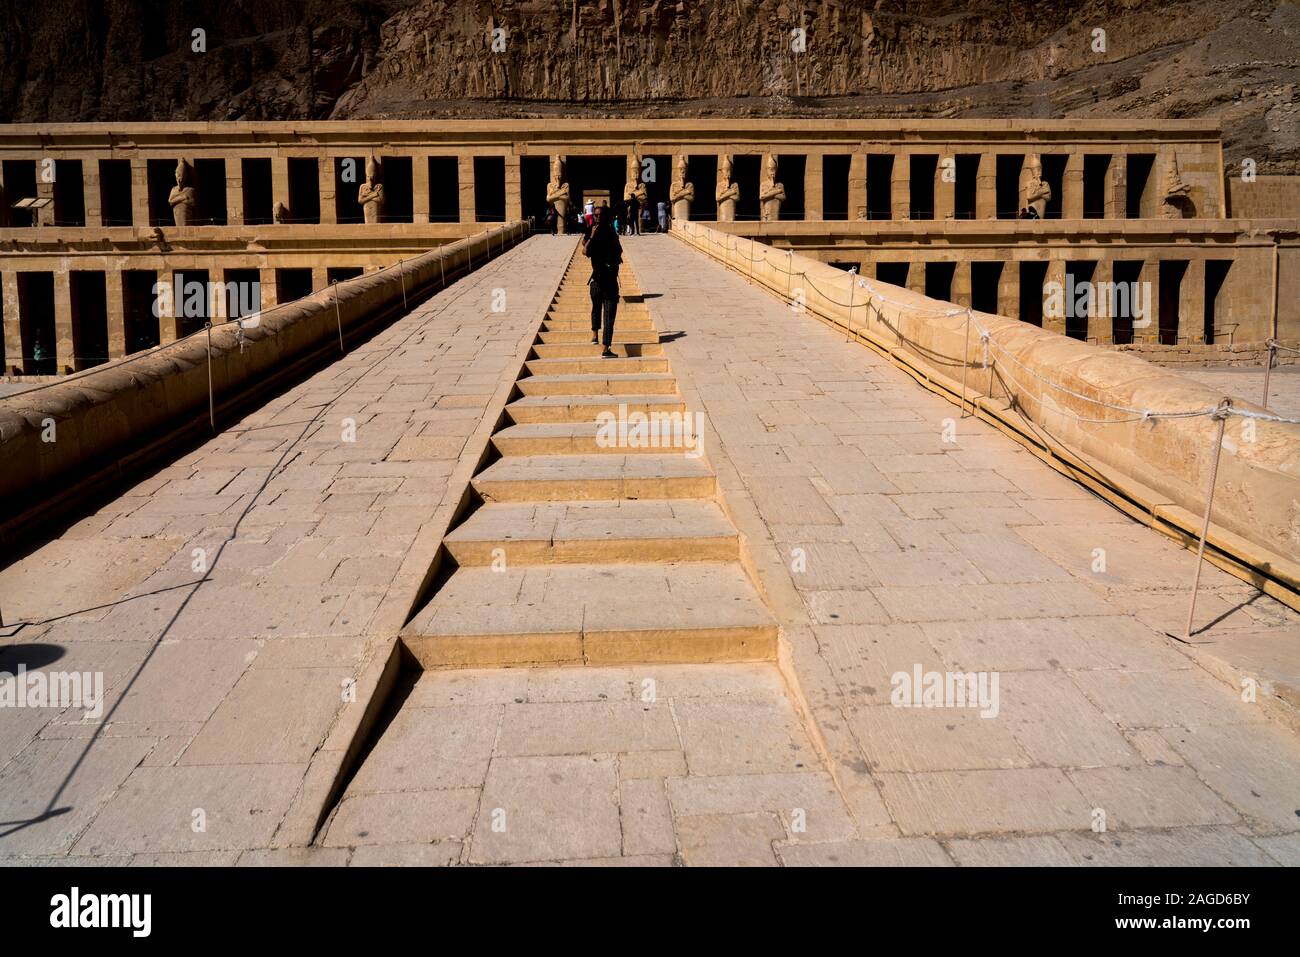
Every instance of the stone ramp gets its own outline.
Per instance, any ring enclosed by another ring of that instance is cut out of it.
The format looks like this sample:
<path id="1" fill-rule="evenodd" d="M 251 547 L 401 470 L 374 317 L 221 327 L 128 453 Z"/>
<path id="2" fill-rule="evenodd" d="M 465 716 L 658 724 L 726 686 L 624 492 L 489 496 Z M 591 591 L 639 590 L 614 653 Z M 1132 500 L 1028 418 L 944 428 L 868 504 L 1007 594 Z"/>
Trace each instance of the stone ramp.
<path id="1" fill-rule="evenodd" d="M 741 565 L 739 535 L 719 507 L 717 476 L 681 426 L 685 408 L 632 270 L 624 268 L 614 350 L 619 358 L 601 358 L 599 345 L 590 343 L 589 264 L 576 255 L 557 291 L 518 383 L 518 394 L 491 442 L 498 457 L 472 479 L 478 506 L 443 542 L 455 568 L 402 632 L 402 640 L 424 668 L 521 665 L 752 661 L 775 658 L 776 626 Z M 642 443 L 633 430 L 621 436 L 601 423 L 602 416 L 631 420 L 632 413 L 676 415 L 678 430 Z"/>

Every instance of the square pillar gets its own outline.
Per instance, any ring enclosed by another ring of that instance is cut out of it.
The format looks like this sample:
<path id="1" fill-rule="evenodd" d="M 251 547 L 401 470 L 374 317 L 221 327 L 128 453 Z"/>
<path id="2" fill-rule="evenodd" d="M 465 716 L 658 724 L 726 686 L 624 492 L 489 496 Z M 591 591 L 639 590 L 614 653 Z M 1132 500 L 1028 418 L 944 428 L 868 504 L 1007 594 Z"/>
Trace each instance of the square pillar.
<path id="1" fill-rule="evenodd" d="M 245 221 L 245 213 L 243 205 L 243 193 L 242 162 L 240 157 L 231 158 L 227 157 L 224 164 L 225 174 L 227 218 L 227 225 L 242 225 Z"/>
<path id="2" fill-rule="evenodd" d="M 1058 314 L 1049 314 L 1048 310 L 1044 307 L 1043 322 L 1043 329 L 1064 335 L 1066 330 L 1065 307 L 1065 294 L 1066 264 L 1064 259 L 1053 259 L 1049 261 L 1044 283 L 1044 299 L 1045 305 L 1047 300 L 1046 290 L 1048 286 L 1054 284 L 1056 289 L 1060 289 L 1060 296 L 1053 299 L 1062 306 Z"/>
<path id="3" fill-rule="evenodd" d="M 335 178 L 335 171 L 338 158 L 334 156 L 325 156 L 317 163 L 318 177 L 318 190 L 321 224 L 337 224 L 337 216 Z M 343 183 L 342 188 L 359 189 L 360 185 Z M 364 177 L 364 160 L 363 165 L 358 171 L 358 177 Z"/>
<path id="4" fill-rule="evenodd" d="M 185 271 L 186 266 L 182 263 L 168 264 L 164 259 L 157 271 L 157 284 L 165 283 L 171 288 L 171 307 L 170 314 L 163 314 L 158 316 L 159 330 L 159 343 L 164 344 L 176 341 L 180 336 L 181 311 L 183 307 L 183 290 L 176 285 L 176 273 Z"/>
<path id="5" fill-rule="evenodd" d="M 427 155 L 414 155 L 412 159 L 412 193 L 413 223 L 429 224 L 430 208 L 429 159 Z"/>
<path id="6" fill-rule="evenodd" d="M 293 213 L 290 203 L 289 174 L 289 161 L 287 156 L 277 155 L 272 158 L 272 210 L 277 202 L 282 204 Z"/>
<path id="7" fill-rule="evenodd" d="M 850 220 L 865 221 L 867 217 L 866 170 L 866 153 L 852 153 L 850 161 L 848 192 L 848 215 Z"/>
<path id="8" fill-rule="evenodd" d="M 107 320 L 108 354 L 109 359 L 121 358 L 126 352 L 125 307 L 125 273 L 121 270 L 105 270 L 106 316 Z"/>
<path id="9" fill-rule="evenodd" d="M 941 153 L 935 168 L 934 201 L 934 220 L 939 221 L 955 219 L 956 179 L 956 153 Z M 950 171 L 945 174 L 945 163 L 952 164 Z"/>
<path id="10" fill-rule="evenodd" d="M 84 205 L 85 209 L 85 222 L 87 226 L 98 226 L 102 224 L 102 207 L 101 184 L 98 158 L 84 159 L 82 165 Z"/>
<path id="11" fill-rule="evenodd" d="M 35 224 L 39 226 L 53 226 L 56 207 L 54 201 L 54 194 L 55 184 L 53 179 L 47 180 L 48 173 L 42 160 L 37 160 L 36 165 L 36 180 L 37 198 L 48 201 L 44 207 L 35 211 L 36 215 Z M 56 178 L 59 174 L 57 160 L 51 168 Z"/>
<path id="12" fill-rule="evenodd" d="M 1143 261 L 1138 280 L 1140 286 L 1146 313 L 1143 325 L 1139 326 L 1136 316 L 1134 320 L 1133 337 L 1134 343 L 1158 343 L 1160 326 L 1159 307 L 1159 261 L 1155 259 L 1147 259 Z"/>
<path id="13" fill-rule="evenodd" d="M 509 153 L 504 158 L 505 186 L 505 210 L 504 214 L 506 222 L 522 220 L 523 214 L 521 192 L 521 175 L 520 156 L 515 153 Z M 611 202 L 616 198 L 611 197 Z"/>
<path id="14" fill-rule="evenodd" d="M 996 196 L 997 168 L 997 153 L 987 152 L 980 154 L 976 180 L 976 218 L 982 220 L 994 220 L 997 216 Z"/>
<path id="15" fill-rule="evenodd" d="M 261 310 L 265 311 L 278 304 L 278 294 L 276 269 L 269 267 L 261 267 L 259 271 L 259 278 Z"/>
<path id="16" fill-rule="evenodd" d="M 922 259 L 912 258 L 909 262 L 909 266 L 907 275 L 906 288 L 921 295 L 925 295 L 926 262 Z"/>
<path id="17" fill-rule="evenodd" d="M 1113 344 L 1113 329 L 1112 296 L 1098 294 L 1098 290 L 1111 290 L 1114 279 L 1113 259 L 1103 258 L 1096 263 L 1093 276 L 1094 296 L 1093 315 L 1089 317 L 1087 335 L 1088 339 L 1095 339 L 1098 344 L 1104 345 Z"/>
<path id="18" fill-rule="evenodd" d="M 312 292 L 315 293 L 329 288 L 328 275 L 327 267 L 321 266 L 316 266 L 312 268 Z"/>
<path id="19" fill-rule="evenodd" d="M 910 220 L 910 155 L 906 153 L 897 153 L 894 157 L 891 180 L 891 193 L 892 219 L 898 221 L 905 221 Z"/>
<path id="20" fill-rule="evenodd" d="M 55 350 L 57 371 L 62 374 L 70 373 L 76 370 L 74 324 L 72 309 L 71 282 L 70 272 L 65 268 L 53 271 L 53 285 L 55 321 Z"/>
<path id="21" fill-rule="evenodd" d="M 1206 282 L 1206 261 L 1202 258 L 1191 258 L 1188 262 L 1181 284 L 1179 302 L 1180 322 L 1178 332 L 1178 340 L 1192 344 L 1204 343 L 1204 317 Z"/>
<path id="22" fill-rule="evenodd" d="M 972 294 L 972 264 L 970 260 L 956 262 L 954 271 L 951 290 L 952 300 L 955 304 L 969 308 L 972 304 L 971 300 Z"/>
<path id="23" fill-rule="evenodd" d="M 1004 262 L 999 278 L 998 287 L 998 302 L 1000 314 L 1011 318 L 1020 319 L 1019 308 L 1020 285 L 1019 280 L 1019 262 L 1014 260 Z"/>
<path id="24" fill-rule="evenodd" d="M 1084 174 L 1082 153 L 1076 151 L 1069 154 L 1062 178 L 1062 219 L 1083 219 L 1083 182 Z"/>
<path id="25" fill-rule="evenodd" d="M 11 374 L 20 374 L 23 370 L 20 313 L 20 304 L 18 286 L 18 272 L 6 269 L 0 276 L 0 294 L 3 304 L 3 334 L 4 372 Z"/>
<path id="26" fill-rule="evenodd" d="M 472 224 L 476 222 L 475 197 L 475 184 L 473 155 L 461 154 L 458 158 L 458 184 L 459 190 L 460 222 Z"/>
<path id="27" fill-rule="evenodd" d="M 149 209 L 149 190 L 147 160 L 143 158 L 134 158 L 130 160 L 131 168 L 132 221 L 134 227 L 139 228 L 150 226 Z"/>
<path id="28" fill-rule="evenodd" d="M 1106 184 L 1105 207 L 1105 219 L 1124 219 L 1126 215 L 1126 195 L 1127 155 L 1123 153 L 1116 153 L 1111 160 L 1109 173 Z"/>
<path id="29" fill-rule="evenodd" d="M 804 193 L 804 221 L 821 221 L 824 217 L 824 159 L 822 153 L 809 153 L 805 158 Z"/>

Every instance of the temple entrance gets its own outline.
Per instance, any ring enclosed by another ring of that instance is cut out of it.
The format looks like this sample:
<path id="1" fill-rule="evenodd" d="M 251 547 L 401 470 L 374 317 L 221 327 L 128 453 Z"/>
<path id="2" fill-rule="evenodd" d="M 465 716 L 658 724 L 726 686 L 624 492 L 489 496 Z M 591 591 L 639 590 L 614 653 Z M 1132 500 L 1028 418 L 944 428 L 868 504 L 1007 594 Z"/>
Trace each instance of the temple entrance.
<path id="1" fill-rule="evenodd" d="M 567 173 L 570 190 L 572 208 L 581 210 L 585 202 L 591 199 L 598 207 L 602 202 L 612 204 L 624 198 L 624 189 L 627 178 L 627 158 L 623 156 L 590 156 L 570 155 L 567 159 Z"/>

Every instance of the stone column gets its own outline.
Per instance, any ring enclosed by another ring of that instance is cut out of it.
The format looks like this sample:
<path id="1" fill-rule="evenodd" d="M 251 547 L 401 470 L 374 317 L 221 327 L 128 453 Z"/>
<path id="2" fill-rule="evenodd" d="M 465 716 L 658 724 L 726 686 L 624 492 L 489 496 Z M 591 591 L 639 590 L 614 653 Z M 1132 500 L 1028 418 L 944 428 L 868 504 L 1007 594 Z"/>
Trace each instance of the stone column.
<path id="1" fill-rule="evenodd" d="M 18 286 L 18 273 L 12 270 L 5 270 L 0 275 L 0 293 L 3 305 L 3 336 L 4 372 L 11 374 L 20 374 L 23 370 L 20 312 L 20 302 Z"/>
<path id="2" fill-rule="evenodd" d="M 1204 319 L 1206 276 L 1206 261 L 1202 258 L 1190 258 L 1182 280 L 1179 299 L 1179 310 L 1180 320 L 1178 332 L 1178 339 L 1194 344 L 1204 342 Z"/>
<path id="3" fill-rule="evenodd" d="M 185 265 L 178 263 L 168 264 L 166 260 L 161 260 L 156 272 L 156 283 L 167 283 L 171 289 L 171 313 L 158 316 L 159 330 L 159 343 L 164 344 L 176 341 L 180 334 L 181 314 L 184 302 L 184 290 L 176 284 L 176 273 L 184 273 Z"/>
<path id="4" fill-rule="evenodd" d="M 956 185 L 956 153 L 952 152 L 939 154 L 935 170 L 934 199 L 934 219 L 939 222 L 955 219 Z M 949 174 L 951 181 L 946 181 L 944 165 L 946 161 L 953 164 Z"/>
<path id="5" fill-rule="evenodd" d="M 824 159 L 821 153 L 806 154 L 804 182 L 804 221 L 821 221 L 824 217 Z"/>
<path id="6" fill-rule="evenodd" d="M 296 214 L 290 204 L 289 173 L 289 161 L 287 156 L 277 155 L 272 158 L 272 209 L 274 210 L 276 203 L 282 204 L 288 210 L 291 218 Z"/>
<path id="7" fill-rule="evenodd" d="M 1020 265 L 1018 261 L 1010 260 L 1004 263 L 998 280 L 998 298 L 999 314 L 1012 318 L 1020 319 L 1019 300 L 1020 291 L 1019 274 Z"/>
<path id="8" fill-rule="evenodd" d="M 865 221 L 867 217 L 866 172 L 866 153 L 854 152 L 851 157 L 849 173 L 848 194 L 848 217 L 850 221 Z"/>
<path id="9" fill-rule="evenodd" d="M 997 216 L 996 194 L 997 166 L 997 155 L 994 151 L 980 154 L 976 180 L 976 218 L 982 220 L 994 220 Z"/>
<path id="10" fill-rule="evenodd" d="M 1123 183 L 1125 167 L 1125 156 L 1120 155 L 1111 155 L 1104 183 L 1104 203 L 1103 216 L 1107 219 L 1123 219 L 1125 215 L 1125 189 Z"/>
<path id="11" fill-rule="evenodd" d="M 517 221 L 523 218 L 521 187 L 521 175 L 520 158 L 517 153 L 511 152 L 504 157 L 505 179 L 505 221 Z M 611 197 L 611 202 L 615 201 L 616 197 Z"/>
<path id="12" fill-rule="evenodd" d="M 473 156 L 461 153 L 458 157 L 458 177 L 460 212 L 459 222 L 471 224 L 476 223 L 475 196 L 475 182 Z"/>
<path id="13" fill-rule="evenodd" d="M 1135 316 L 1133 322 L 1133 343 L 1159 342 L 1160 321 L 1159 310 L 1160 297 L 1159 282 L 1159 262 L 1155 259 L 1145 259 L 1142 264 L 1138 279 L 1145 312 L 1145 318 L 1140 320 Z M 1145 324 L 1139 326 L 1139 320 Z"/>
<path id="14" fill-rule="evenodd" d="M 318 187 L 321 224 L 337 224 L 337 214 L 335 180 L 335 170 L 338 159 L 333 156 L 327 156 L 317 163 L 318 173 Z M 360 166 L 357 171 L 358 182 L 354 184 L 343 183 L 341 188 L 358 190 L 364 175 L 364 167 Z"/>
<path id="15" fill-rule="evenodd" d="M 83 159 L 82 166 L 83 186 L 85 213 L 85 222 L 87 227 L 102 225 L 102 196 L 98 157 L 93 159 Z"/>
<path id="16" fill-rule="evenodd" d="M 1096 263 L 1093 275 L 1094 293 L 1093 314 L 1089 319 L 1087 336 L 1096 340 L 1098 344 L 1111 344 L 1113 340 L 1113 296 L 1106 290 L 1111 290 L 1114 279 L 1113 259 L 1103 258 Z"/>
<path id="17" fill-rule="evenodd" d="M 259 277 L 261 309 L 266 310 L 278 304 L 278 294 L 276 269 L 264 266 L 259 269 Z"/>
<path id="18" fill-rule="evenodd" d="M 1043 329 L 1064 335 L 1066 327 L 1065 310 L 1067 308 L 1065 283 L 1066 277 L 1066 263 L 1064 259 L 1055 258 L 1049 261 L 1044 283 L 1044 289 L 1053 284 L 1060 291 L 1060 295 L 1052 298 L 1052 305 L 1059 303 L 1061 307 L 1055 314 L 1050 314 L 1047 307 L 1048 299 L 1045 291 L 1043 295 L 1044 301 Z"/>
<path id="19" fill-rule="evenodd" d="M 242 157 L 226 157 L 224 164 L 226 193 L 227 225 L 243 225 L 245 221 L 245 213 L 243 203 L 243 180 Z"/>
<path id="20" fill-rule="evenodd" d="M 329 288 L 328 273 L 327 268 L 323 266 L 316 266 L 312 268 L 312 292 L 314 293 Z"/>
<path id="21" fill-rule="evenodd" d="M 53 180 L 47 182 L 45 178 L 47 174 L 42 160 L 37 160 L 36 165 L 36 180 L 37 198 L 47 200 L 47 205 L 43 208 L 34 211 L 35 215 L 35 224 L 39 226 L 53 226 L 56 209 L 54 198 L 55 184 Z M 55 177 L 60 176 L 57 160 L 53 168 Z"/>
<path id="22" fill-rule="evenodd" d="M 132 214 L 133 227 L 144 228 L 150 225 L 149 185 L 148 181 L 147 160 L 139 157 L 131 159 L 131 180 Z"/>
<path id="23" fill-rule="evenodd" d="M 57 370 L 64 374 L 76 371 L 77 365 L 72 304 L 70 272 L 65 268 L 60 268 L 53 271 L 53 287 L 55 330 L 55 349 Z"/>
<path id="24" fill-rule="evenodd" d="M 413 223 L 429 224 L 430 209 L 429 156 L 418 154 L 412 157 L 411 165 L 412 173 L 412 195 Z"/>
<path id="25" fill-rule="evenodd" d="M 105 270 L 105 284 L 108 350 L 108 358 L 113 359 L 122 357 L 126 352 L 125 303 L 125 272 L 119 269 Z"/>
<path id="26" fill-rule="evenodd" d="M 925 294 L 926 263 L 923 259 L 911 258 L 907 276 L 906 288 L 921 295 Z"/>
<path id="27" fill-rule="evenodd" d="M 892 219 L 899 221 L 910 221 L 910 154 L 900 152 L 895 154 L 892 168 L 891 185 Z"/>
<path id="28" fill-rule="evenodd" d="M 1083 164 L 1083 154 L 1077 150 L 1069 153 L 1062 178 L 1062 219 L 1083 219 L 1083 181 L 1084 177 Z"/>
<path id="29" fill-rule="evenodd" d="M 971 300 L 972 294 L 972 272 L 973 266 L 971 260 L 960 260 L 955 265 L 951 289 L 952 301 L 957 305 L 969 308 L 972 304 Z"/>

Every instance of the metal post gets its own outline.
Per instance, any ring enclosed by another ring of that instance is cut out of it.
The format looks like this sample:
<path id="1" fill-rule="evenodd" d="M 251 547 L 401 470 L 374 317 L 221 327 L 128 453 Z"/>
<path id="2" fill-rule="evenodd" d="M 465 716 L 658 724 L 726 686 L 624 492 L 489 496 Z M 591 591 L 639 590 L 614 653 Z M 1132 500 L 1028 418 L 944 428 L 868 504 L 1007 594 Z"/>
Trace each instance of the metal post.
<path id="1" fill-rule="evenodd" d="M 1264 375 L 1263 395 L 1261 403 L 1263 408 L 1268 409 L 1269 401 L 1269 389 L 1271 370 L 1275 357 L 1277 348 L 1277 344 L 1276 340 L 1269 339 L 1267 343 L 1268 349 L 1266 355 L 1266 361 Z"/>
<path id="2" fill-rule="evenodd" d="M 403 300 L 404 314 L 409 311 L 407 302 L 407 298 L 404 279 L 404 273 L 403 268 L 404 264 L 404 260 L 399 259 L 399 277 L 401 281 Z"/>
<path id="3" fill-rule="evenodd" d="M 853 310 L 856 276 L 856 267 L 851 267 L 848 272 L 849 276 L 849 293 L 846 332 L 846 342 L 848 342 L 852 336 L 852 326 Z"/>
<path id="4" fill-rule="evenodd" d="M 215 422 L 215 417 L 213 383 L 212 356 L 212 323 L 209 321 L 205 323 L 207 343 L 207 361 L 210 423 L 213 433 L 216 433 Z"/>
<path id="5" fill-rule="evenodd" d="M 966 319 L 963 329 L 962 359 L 963 365 L 961 395 L 960 418 L 965 418 L 966 412 L 967 376 L 969 361 L 969 329 L 971 321 L 971 310 L 967 308 Z"/>
<path id="6" fill-rule="evenodd" d="M 1231 407 L 1231 399 L 1225 396 L 1213 416 L 1218 422 L 1217 431 L 1206 497 L 1206 506 L 1198 546 L 1195 570 L 1184 637 L 1190 641 L 1206 539 L 1208 534 L 1218 469 L 1220 460 L 1228 411 Z"/>
<path id="7" fill-rule="evenodd" d="M 338 334 L 341 353 L 346 354 L 344 346 L 343 333 L 341 323 L 341 316 L 337 288 L 337 280 L 330 284 L 334 287 L 334 298 L 336 309 L 336 320 L 338 328 Z"/>

